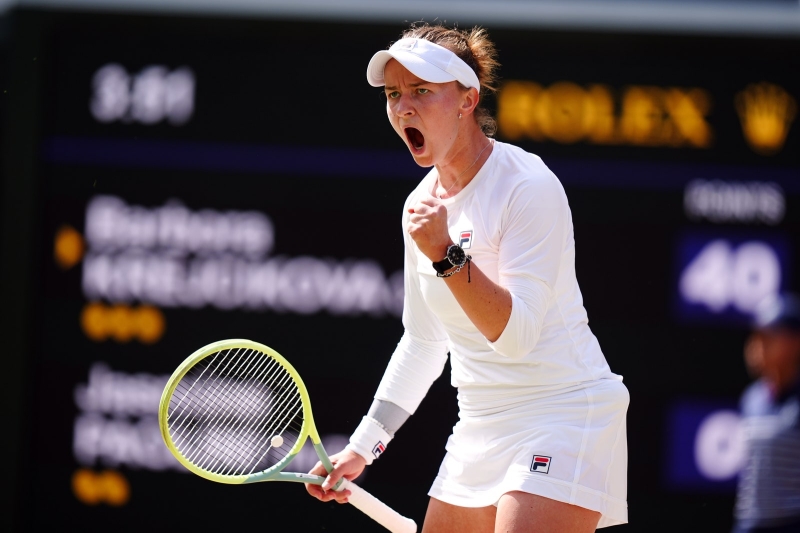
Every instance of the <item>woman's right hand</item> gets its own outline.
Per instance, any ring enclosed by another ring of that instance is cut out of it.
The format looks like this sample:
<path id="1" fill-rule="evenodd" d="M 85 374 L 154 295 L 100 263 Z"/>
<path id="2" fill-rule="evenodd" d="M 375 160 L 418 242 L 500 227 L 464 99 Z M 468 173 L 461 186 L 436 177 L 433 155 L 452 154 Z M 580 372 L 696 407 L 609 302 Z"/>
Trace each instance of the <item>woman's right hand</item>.
<path id="1" fill-rule="evenodd" d="M 336 492 L 330 489 L 337 484 L 342 477 L 349 480 L 357 478 L 362 472 L 366 465 L 366 460 L 358 454 L 352 451 L 346 449 L 330 457 L 334 468 L 329 474 L 320 461 L 315 466 L 309 473 L 314 475 L 327 476 L 325 482 L 321 485 L 309 484 L 305 484 L 306 490 L 314 497 L 324 502 L 335 500 L 339 503 L 348 503 L 349 490 L 340 491 Z"/>

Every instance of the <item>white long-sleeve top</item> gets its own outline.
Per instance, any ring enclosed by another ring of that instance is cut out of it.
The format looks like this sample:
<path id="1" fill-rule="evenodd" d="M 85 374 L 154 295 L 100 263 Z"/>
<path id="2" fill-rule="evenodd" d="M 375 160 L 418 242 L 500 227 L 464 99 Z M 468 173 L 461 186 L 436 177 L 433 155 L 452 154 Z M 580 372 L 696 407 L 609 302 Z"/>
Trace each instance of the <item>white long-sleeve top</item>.
<path id="1" fill-rule="evenodd" d="M 462 392 L 480 388 L 490 392 L 492 387 L 520 386 L 524 387 L 549 386 L 617 377 L 612 374 L 595 337 L 590 330 L 575 272 L 575 249 L 571 214 L 563 187 L 539 157 L 507 144 L 495 142 L 493 152 L 472 181 L 454 197 L 442 200 L 448 211 L 448 225 L 451 238 L 462 246 L 486 277 L 510 291 L 513 309 L 501 337 L 490 343 L 471 322 L 441 278 L 437 278 L 431 262 L 418 248 L 407 232 L 408 209 L 433 191 L 437 176 L 434 168 L 409 196 L 404 207 L 403 228 L 405 243 L 405 295 L 403 317 L 405 332 L 394 353 L 374 398 L 395 403 L 411 414 L 415 411 L 432 383 L 441 373 L 449 350 L 451 356 L 452 384 Z"/>

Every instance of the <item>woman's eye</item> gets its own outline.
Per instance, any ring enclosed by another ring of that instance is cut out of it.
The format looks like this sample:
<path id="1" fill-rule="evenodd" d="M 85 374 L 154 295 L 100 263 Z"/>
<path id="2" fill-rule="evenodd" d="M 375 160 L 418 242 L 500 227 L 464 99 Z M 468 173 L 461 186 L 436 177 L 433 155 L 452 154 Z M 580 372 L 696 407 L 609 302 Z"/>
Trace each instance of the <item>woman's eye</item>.
<path id="1" fill-rule="evenodd" d="M 418 90 L 419 94 L 425 94 L 429 92 L 429 89 L 423 88 L 419 88 Z"/>
<path id="2" fill-rule="evenodd" d="M 393 91 L 387 94 L 390 99 L 394 99 L 399 97 L 400 95 L 401 94 L 397 91 Z"/>

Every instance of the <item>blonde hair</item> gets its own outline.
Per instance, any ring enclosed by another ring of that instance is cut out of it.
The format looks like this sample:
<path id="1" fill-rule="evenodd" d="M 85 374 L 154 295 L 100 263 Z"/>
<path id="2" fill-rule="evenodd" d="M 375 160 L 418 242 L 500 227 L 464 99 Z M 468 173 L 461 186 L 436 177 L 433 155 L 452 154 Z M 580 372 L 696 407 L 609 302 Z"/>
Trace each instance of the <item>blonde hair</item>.
<path id="1" fill-rule="evenodd" d="M 466 63 L 477 75 L 481 88 L 481 94 L 497 92 L 497 71 L 500 65 L 494 43 L 491 42 L 485 29 L 476 26 L 467 30 L 423 23 L 419 25 L 414 24 L 402 34 L 401 38 L 415 38 L 427 40 L 450 50 Z M 497 127 L 496 121 L 489 111 L 483 105 L 482 96 L 474 112 L 475 120 L 485 135 L 491 137 L 496 133 Z M 468 89 L 462 85 L 463 90 Z"/>

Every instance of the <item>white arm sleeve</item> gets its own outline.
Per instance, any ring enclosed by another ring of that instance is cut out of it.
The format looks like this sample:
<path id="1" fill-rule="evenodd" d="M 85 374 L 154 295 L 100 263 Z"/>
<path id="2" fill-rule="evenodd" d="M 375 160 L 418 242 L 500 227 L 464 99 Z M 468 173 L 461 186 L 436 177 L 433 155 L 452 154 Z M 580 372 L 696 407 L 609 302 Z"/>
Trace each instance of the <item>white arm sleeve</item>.
<path id="1" fill-rule="evenodd" d="M 561 267 L 561 260 L 568 240 L 571 236 L 570 214 L 566 196 L 560 184 L 554 176 L 550 179 L 523 182 L 517 187 L 504 214 L 498 261 L 499 283 L 511 293 L 512 309 L 508 323 L 499 338 L 488 344 L 498 353 L 513 359 L 521 358 L 532 351 L 538 341 L 544 320 Z"/>
<path id="2" fill-rule="evenodd" d="M 412 337 L 407 329 L 391 358 L 374 398 L 379 401 L 388 402 L 409 415 L 414 413 L 435 379 L 440 376 L 447 357 L 446 342 L 424 341 Z M 369 416 L 365 416 L 350 439 L 349 449 L 364 457 L 368 465 L 379 457 L 394 436 L 381 421 Z"/>
<path id="3" fill-rule="evenodd" d="M 447 356 L 447 335 L 442 324 L 423 299 L 417 271 L 417 258 L 415 245 L 405 229 L 408 218 L 408 200 L 404 208 L 403 223 L 403 231 L 405 248 L 404 271 L 404 304 L 402 321 L 405 328 L 405 332 L 395 350 L 374 398 L 394 403 L 409 413 L 413 414 L 423 399 L 434 380 L 441 375 Z"/>
<path id="4" fill-rule="evenodd" d="M 411 414 L 415 412 L 433 382 L 441 375 L 447 356 L 447 349 L 444 343 L 426 341 L 412 336 L 406 331 L 393 354 L 375 395 L 375 399 L 391 402 Z"/>
<path id="5" fill-rule="evenodd" d="M 404 281 L 404 297 L 403 322 L 405 331 L 392 356 L 374 398 L 379 401 L 390 402 L 410 415 L 414 413 L 432 384 L 441 374 L 447 358 L 447 336 L 443 326 L 422 298 L 417 271 L 416 257 L 413 243 L 405 230 L 407 214 L 403 216 L 403 230 L 405 242 Z M 363 457 L 369 465 L 382 454 L 393 435 L 382 422 L 368 415 L 361 422 L 351 438 L 347 448 Z"/>

